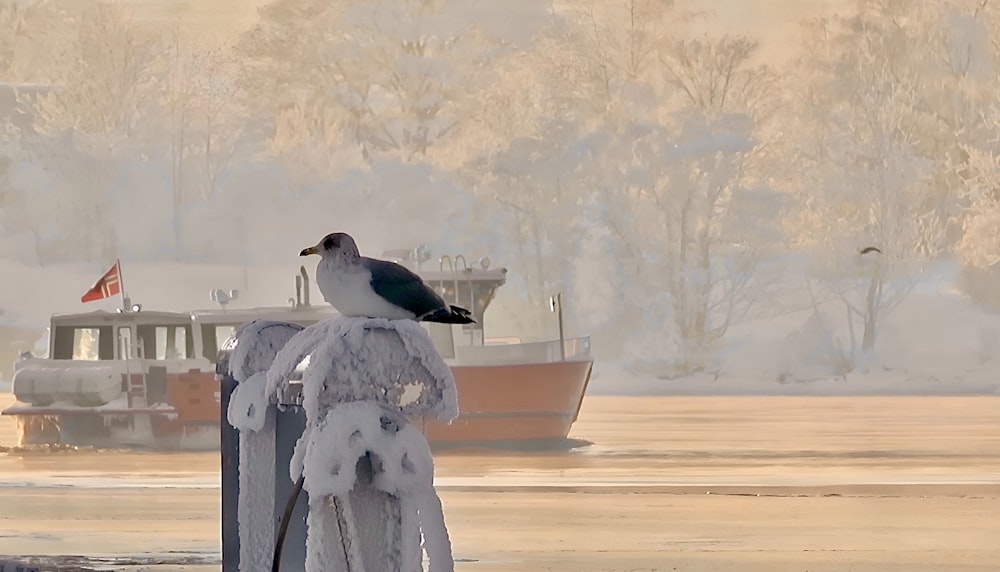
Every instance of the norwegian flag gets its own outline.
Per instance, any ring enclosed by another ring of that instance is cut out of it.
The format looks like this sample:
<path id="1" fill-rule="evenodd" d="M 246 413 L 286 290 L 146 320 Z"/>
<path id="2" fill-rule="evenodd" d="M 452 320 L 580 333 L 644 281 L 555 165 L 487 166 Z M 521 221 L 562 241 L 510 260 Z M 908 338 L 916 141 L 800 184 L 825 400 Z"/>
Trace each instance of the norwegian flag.
<path id="1" fill-rule="evenodd" d="M 102 276 L 81 298 L 81 302 L 85 303 L 110 297 L 120 293 L 121 292 L 120 271 L 120 264 L 117 260 L 115 265 Z"/>

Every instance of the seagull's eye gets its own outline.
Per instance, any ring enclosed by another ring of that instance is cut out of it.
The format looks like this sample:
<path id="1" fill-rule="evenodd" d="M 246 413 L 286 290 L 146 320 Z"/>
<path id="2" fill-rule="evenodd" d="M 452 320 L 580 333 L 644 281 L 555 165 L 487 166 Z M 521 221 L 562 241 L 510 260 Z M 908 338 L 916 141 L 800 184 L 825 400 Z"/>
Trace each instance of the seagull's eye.
<path id="1" fill-rule="evenodd" d="M 334 247 L 336 243 L 335 239 L 331 237 L 328 237 L 324 240 L 323 245 L 324 249 L 329 250 L 330 250 Z"/>

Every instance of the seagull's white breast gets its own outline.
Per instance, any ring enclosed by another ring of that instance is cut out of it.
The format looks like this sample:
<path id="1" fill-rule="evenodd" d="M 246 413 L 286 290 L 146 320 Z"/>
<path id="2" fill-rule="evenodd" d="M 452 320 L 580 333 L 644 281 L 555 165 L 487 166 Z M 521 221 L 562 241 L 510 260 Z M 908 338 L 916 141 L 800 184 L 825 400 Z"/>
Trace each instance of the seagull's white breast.
<path id="1" fill-rule="evenodd" d="M 324 258 L 317 267 L 316 281 L 324 299 L 344 316 L 395 319 L 414 319 L 414 314 L 390 303 L 375 293 L 371 286 L 371 273 L 359 264 L 349 264 Z"/>

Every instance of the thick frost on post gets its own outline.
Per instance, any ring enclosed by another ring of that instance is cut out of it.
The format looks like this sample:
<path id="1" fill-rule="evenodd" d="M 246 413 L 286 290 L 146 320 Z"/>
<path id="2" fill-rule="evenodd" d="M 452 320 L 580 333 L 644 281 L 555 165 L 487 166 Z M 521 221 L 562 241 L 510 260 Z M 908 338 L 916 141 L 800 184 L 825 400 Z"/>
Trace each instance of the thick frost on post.
<path id="1" fill-rule="evenodd" d="M 266 372 L 270 367 L 279 351 L 303 328 L 295 324 L 257 319 L 242 325 L 235 332 L 236 345 L 231 354 L 229 364 L 229 368 L 234 379 L 241 381 L 246 380 L 255 373 Z"/>
<path id="2" fill-rule="evenodd" d="M 293 481 L 304 475 L 304 488 L 309 494 L 308 535 L 306 539 L 306 570 L 423 570 L 422 549 L 427 552 L 432 572 L 453 570 L 451 548 L 439 500 L 433 488 L 433 460 L 425 437 L 407 418 L 428 416 L 448 423 L 458 415 L 456 390 L 451 371 L 435 350 L 427 331 L 413 321 L 357 318 L 333 318 L 296 332 L 286 329 L 279 331 L 274 323 L 252 323 L 240 330 L 230 366 L 235 377 L 244 376 L 229 408 L 229 421 L 241 430 L 241 448 L 244 435 L 274 426 L 270 406 L 289 386 L 289 380 L 299 379 L 306 424 L 288 471 Z M 241 568 L 249 570 L 249 562 L 258 562 L 259 545 L 273 549 L 273 543 L 243 535 L 242 513 L 240 541 L 259 544 L 258 548 L 241 549 Z M 243 455 L 241 449 L 241 508 L 243 504 Z M 261 519 L 269 522 L 270 512 Z"/>
<path id="3" fill-rule="evenodd" d="M 232 376 L 238 381 L 239 385 L 232 395 L 228 412 L 228 420 L 232 426 L 242 431 L 246 430 L 259 431 L 264 425 L 267 405 L 274 402 L 272 393 L 266 392 L 267 371 L 278 353 L 292 337 L 302 330 L 302 327 L 294 324 L 264 320 L 254 320 L 241 326 L 235 333 L 236 345 L 230 356 L 229 369 Z"/>
<path id="4" fill-rule="evenodd" d="M 335 318 L 314 324 L 293 337 L 278 354 L 268 373 L 267 394 L 274 395 L 296 370 L 301 370 L 305 410 L 309 422 L 319 421 L 333 404 L 353 401 L 368 401 L 394 408 L 409 416 L 425 416 L 448 422 L 458 415 L 457 396 L 451 371 L 437 353 L 426 331 L 415 322 L 404 320 Z"/>
<path id="5" fill-rule="evenodd" d="M 240 383 L 232 394 L 227 414 L 230 424 L 240 431 L 239 487 L 240 491 L 237 510 L 239 529 L 241 570 L 266 570 L 270 565 L 274 544 L 273 509 L 275 441 L 274 436 L 274 416 L 269 407 L 274 402 L 265 392 L 267 371 L 278 352 L 303 327 L 293 324 L 263 320 L 255 320 L 240 327 L 235 334 L 236 346 L 231 353 L 229 365 L 231 375 Z"/>

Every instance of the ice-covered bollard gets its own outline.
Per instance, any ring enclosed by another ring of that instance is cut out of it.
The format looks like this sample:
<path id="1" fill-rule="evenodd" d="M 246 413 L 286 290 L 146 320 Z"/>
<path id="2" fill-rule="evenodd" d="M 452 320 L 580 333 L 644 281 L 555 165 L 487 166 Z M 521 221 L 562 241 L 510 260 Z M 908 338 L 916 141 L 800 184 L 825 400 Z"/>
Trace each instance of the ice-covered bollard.
<path id="1" fill-rule="evenodd" d="M 275 416 L 273 396 L 267 395 L 267 372 L 279 350 L 303 328 L 299 325 L 263 320 L 255 320 L 240 327 L 235 334 L 237 344 L 229 358 L 230 375 L 240 382 L 231 395 L 227 416 L 229 423 L 239 431 L 239 459 L 237 521 L 244 524 L 239 527 L 239 560 L 241 570 L 266 570 L 271 560 L 275 544 L 275 534 L 271 519 L 274 508 Z"/>
<path id="2" fill-rule="evenodd" d="M 267 335 L 267 344 L 259 336 L 278 327 L 272 322 L 265 328 L 251 324 L 239 331 L 229 369 L 243 378 L 230 403 L 228 420 L 241 431 L 240 478 L 240 570 L 263 570 L 265 552 L 274 548 L 273 529 L 268 526 L 274 504 L 260 503 L 260 514 L 254 515 L 253 501 L 244 502 L 242 497 L 275 490 L 254 467 L 243 467 L 243 462 L 259 462 L 253 454 L 242 454 L 243 433 L 269 431 L 267 412 L 289 388 L 289 381 L 300 376 L 306 426 L 296 445 L 288 475 L 293 481 L 304 475 L 304 488 L 309 494 L 308 530 L 306 540 L 305 567 L 306 571 L 344 571 L 423 570 L 423 551 L 428 553 L 430 572 L 454 570 L 451 549 L 438 498 L 433 487 L 433 462 L 427 442 L 420 431 L 408 422 L 407 417 L 426 416 L 449 422 L 457 416 L 457 397 L 451 371 L 436 352 L 426 331 L 414 321 L 340 317 L 320 322 L 288 337 L 263 376 L 261 364 L 271 361 L 273 341 L 284 337 Z"/>

